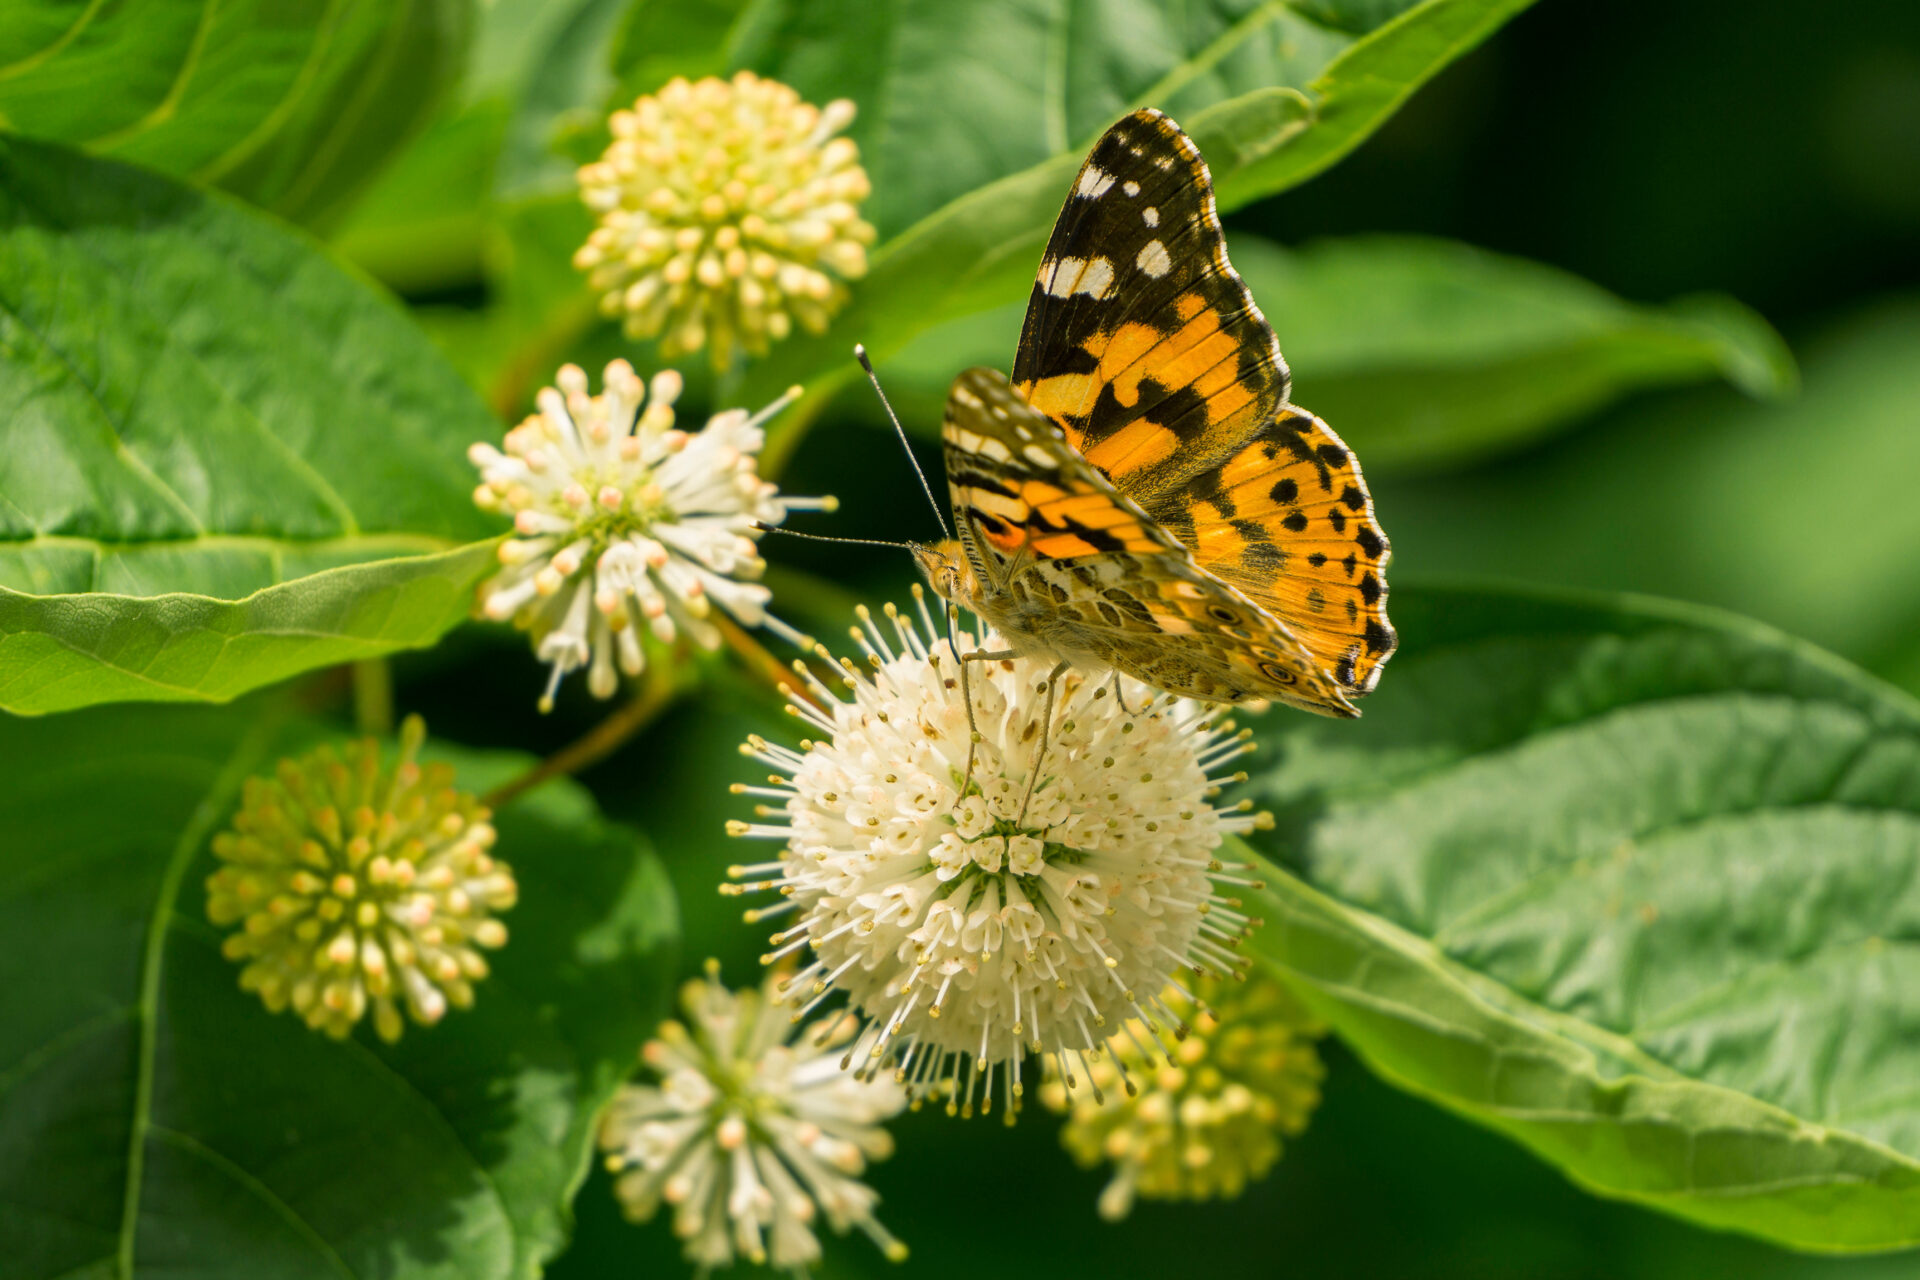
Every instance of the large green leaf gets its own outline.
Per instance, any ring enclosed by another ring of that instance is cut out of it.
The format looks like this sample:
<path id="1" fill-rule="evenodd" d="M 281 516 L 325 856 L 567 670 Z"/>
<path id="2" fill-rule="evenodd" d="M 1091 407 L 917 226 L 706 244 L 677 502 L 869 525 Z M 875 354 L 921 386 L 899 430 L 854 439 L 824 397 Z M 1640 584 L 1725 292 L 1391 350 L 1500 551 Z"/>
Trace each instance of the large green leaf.
<path id="1" fill-rule="evenodd" d="M 1880 670 L 1894 671 L 1920 632 L 1920 504 L 1913 500 L 1920 459 L 1915 407 L 1920 404 L 1920 299 L 1905 297 L 1863 309 L 1811 334 L 1800 348 L 1805 388 L 1790 401 L 1755 404 L 1718 389 L 1655 399 L 1606 414 L 1585 430 L 1501 465 L 1426 479 L 1386 477 L 1374 489 L 1381 516 L 1401 561 L 1427 573 L 1520 577 L 1593 588 L 1642 590 L 1715 604 L 1762 618 Z"/>
<path id="2" fill-rule="evenodd" d="M 470 22 L 471 0 L 399 0 L 378 4 L 342 4 L 319 0 L 194 0 L 190 3 L 83 3 L 79 0 L 13 0 L 0 18 L 0 128 L 79 145 L 195 180 L 217 184 L 287 216 L 311 221 L 336 211 L 428 114 L 458 65 Z"/>
<path id="3" fill-rule="evenodd" d="M 844 24 L 854 35 L 826 32 L 815 5 L 797 5 L 781 58 L 754 60 L 817 97 L 852 96 L 869 104 L 857 127 L 877 185 L 873 215 L 884 237 L 852 302 L 822 336 L 789 339 L 752 370 L 745 398 L 754 402 L 795 381 L 831 389 L 851 376 L 847 353 L 858 340 L 883 357 L 935 324 L 1025 297 L 1049 229 L 1087 144 L 1116 116 L 1137 104 L 1174 111 L 1208 159 L 1225 208 L 1301 183 L 1357 146 L 1419 85 L 1489 34 L 1530 0 L 1425 0 L 1363 36 L 1320 25 L 1281 3 L 1167 8 L 1114 0 L 1133 17 L 1118 22 L 1104 9 L 1056 29 L 1051 13 L 1009 3 L 994 22 L 978 21 L 973 6 L 899 5 L 890 20 Z M 872 49 L 846 48 L 847 39 L 868 39 Z"/>
<path id="4" fill-rule="evenodd" d="M 1841 1251 L 1920 1245 L 1920 705 L 1816 650 L 1728 616 L 1641 600 L 1563 600 L 1457 590 L 1395 592 L 1403 648 L 1357 724 L 1275 714 L 1256 724 L 1266 754 L 1252 787 L 1279 825 L 1257 843 L 1286 863 L 1262 898 L 1268 922 L 1256 945 L 1387 1078 L 1516 1138 L 1588 1188 L 1794 1247 Z"/>
<path id="5" fill-rule="evenodd" d="M 133 695 L 126 681 L 106 671 L 89 678 L 84 655 L 156 682 L 144 697 L 226 697 L 322 661 L 430 643 L 459 618 L 451 604 L 484 570 L 484 556 L 445 553 L 497 532 L 473 506 L 465 446 L 499 431 L 481 402 L 400 312 L 289 233 L 225 199 L 181 188 L 160 177 L 44 144 L 0 137 L 0 586 L 39 597 L 103 591 L 116 599 L 24 600 L 9 595 L 4 610 L 9 654 L 49 660 L 7 669 L 5 706 L 36 710 Z M 311 580 L 315 572 L 350 565 L 363 569 Z M 430 557 L 411 563 L 372 566 L 405 555 Z"/>
<path id="6" fill-rule="evenodd" d="M 1635 388 L 1720 376 L 1753 396 L 1779 395 L 1793 383 L 1792 359 L 1767 323 L 1728 298 L 1694 298 L 1668 309 L 1633 306 L 1565 272 L 1446 241 L 1385 235 L 1325 240 L 1291 251 L 1248 232 L 1229 235 L 1233 261 L 1276 330 L 1293 371 L 1296 398 L 1336 425 L 1371 469 L 1450 462 L 1519 442 Z M 1024 300 L 957 320 L 922 334 L 887 363 L 887 389 L 906 422 L 934 431 L 952 374 L 968 364 L 1008 365 L 1024 313 Z"/>
<path id="7" fill-rule="evenodd" d="M 1156 105 L 1184 119 L 1215 103 L 1278 84 L 1303 88 L 1354 42 L 1350 35 L 1329 29 L 1275 0 L 1208 0 L 1192 5 L 1143 0 L 1108 0 L 1058 7 L 1003 0 L 954 5 L 931 0 L 785 0 L 760 7 L 737 55 L 749 66 L 795 86 L 810 101 L 850 97 L 861 109 L 848 133 L 859 145 L 874 191 L 863 212 L 888 239 L 935 211 L 979 188 L 1069 152 L 1080 153 L 1113 119 L 1140 105 Z"/>
<path id="8" fill-rule="evenodd" d="M 0 1020 L 0 1233 L 8 1242 L 7 1274 L 26 1280 L 172 1273 L 214 1277 L 533 1277 L 567 1239 L 571 1197 L 589 1163 L 594 1113 L 631 1066 L 633 1052 L 662 1010 L 676 924 L 664 872 L 635 833 L 605 823 L 578 787 L 552 783 L 499 814 L 499 854 L 516 868 L 522 897 L 474 1006 L 386 1048 L 369 1034 L 333 1043 L 242 992 L 204 911 L 209 837 L 228 821 L 240 782 L 313 733 L 234 710 L 110 708 L 50 720 L 0 722 L 0 754 L 13 764 L 0 809 L 9 838 L 0 860 L 0 975 L 10 993 Z M 522 757 L 447 753 L 465 787 L 483 791 L 532 762 Z"/>
<path id="9" fill-rule="evenodd" d="M 471 585 L 496 566 L 491 541 L 434 554 L 406 556 L 320 570 L 233 601 L 182 592 L 142 597 L 101 590 L 31 595 L 0 587 L 0 708 L 16 714 L 39 714 L 116 701 L 223 701 L 312 669 L 424 646 L 456 625 L 471 612 Z M 82 579 L 89 573 L 90 554 L 77 552 L 73 567 Z M 310 556 L 314 565 L 325 564 L 326 547 L 301 553 Z M 165 568 L 165 552 L 153 558 Z"/>

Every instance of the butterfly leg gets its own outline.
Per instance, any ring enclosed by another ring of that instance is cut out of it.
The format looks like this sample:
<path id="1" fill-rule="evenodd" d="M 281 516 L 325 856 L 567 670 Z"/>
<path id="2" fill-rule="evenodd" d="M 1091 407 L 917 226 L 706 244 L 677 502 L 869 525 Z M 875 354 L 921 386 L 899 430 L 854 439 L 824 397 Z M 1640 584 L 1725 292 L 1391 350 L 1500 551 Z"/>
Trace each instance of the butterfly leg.
<path id="1" fill-rule="evenodd" d="M 970 686 L 969 663 L 993 661 L 1018 657 L 1016 651 L 1010 649 L 991 652 L 977 649 L 960 656 L 959 660 L 963 699 L 967 712 L 969 728 L 969 746 L 967 762 L 959 793 L 964 797 L 970 789 L 972 773 L 981 736 L 977 728 Z"/>
<path id="2" fill-rule="evenodd" d="M 1028 784 L 1015 824 L 1023 824 L 1050 742 L 1051 723 L 1058 681 L 1070 667 L 1070 663 L 1062 661 L 1054 667 L 1043 682 L 1046 696 L 1041 722 L 1041 734 L 1040 743 L 1030 767 Z"/>
<path id="3" fill-rule="evenodd" d="M 1137 714 L 1129 709 L 1125 704 L 1119 680 L 1119 672 L 1117 668 L 1111 672 L 1112 690 L 1116 705 L 1122 714 L 1131 718 Z"/>

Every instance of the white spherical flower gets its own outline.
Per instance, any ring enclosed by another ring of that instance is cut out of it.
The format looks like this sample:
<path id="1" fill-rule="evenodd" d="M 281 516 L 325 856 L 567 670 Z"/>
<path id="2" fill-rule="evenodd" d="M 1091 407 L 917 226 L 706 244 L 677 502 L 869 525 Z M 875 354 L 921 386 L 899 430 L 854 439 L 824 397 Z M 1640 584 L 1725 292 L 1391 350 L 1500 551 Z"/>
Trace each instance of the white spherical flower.
<path id="1" fill-rule="evenodd" d="M 1216 805 L 1225 765 L 1251 747 L 1211 706 L 1164 698 L 1130 681 L 1114 683 L 1072 671 L 1060 678 L 1049 725 L 1041 726 L 1048 664 L 1022 658 L 968 665 L 977 732 L 970 780 L 968 711 L 956 656 L 916 588 L 921 627 L 916 630 L 889 605 L 892 642 L 862 609 L 866 669 L 844 662 L 846 701 L 808 675 L 815 702 L 794 698 L 791 709 L 823 735 L 796 751 L 755 737 L 742 750 L 778 770 L 767 787 L 735 787 L 776 802 L 760 806 L 761 822 L 731 824 L 733 833 L 782 841 L 780 860 L 732 870 L 759 881 L 722 890 L 777 888 L 787 900 L 748 919 L 795 911 L 798 923 L 774 937 L 776 957 L 810 947 L 814 956 L 787 991 L 815 1002 L 840 989 L 880 1032 L 856 1068 L 870 1075 L 887 1059 L 915 1095 L 944 1088 L 950 1111 L 990 1110 L 1003 1067 L 1002 1099 L 1018 1108 L 1024 1050 L 1053 1055 L 1068 1080 L 1132 1017 L 1153 1037 L 1183 1034 L 1181 1019 L 1160 998 L 1179 972 L 1238 973 L 1234 948 L 1255 923 L 1220 886 L 1253 884 L 1216 857 L 1224 836 L 1265 824 L 1248 803 Z"/>
<path id="2" fill-rule="evenodd" d="M 578 366 L 567 364 L 537 397 L 538 411 L 505 435 L 505 451 L 477 442 L 468 456 L 484 477 L 473 498 L 482 509 L 512 515 L 515 535 L 499 547 L 502 570 L 480 588 L 480 611 L 533 633 L 537 655 L 553 669 L 540 705 L 548 710 L 561 678 L 584 665 L 595 697 L 611 697 L 621 672 L 637 676 L 646 666 L 641 631 L 667 643 L 682 634 L 707 650 L 719 647 L 721 635 L 707 618 L 715 604 L 745 625 L 765 625 L 797 643 L 803 638 L 765 612 L 772 593 L 755 581 L 765 568 L 755 546 L 763 525 L 779 524 L 791 510 L 832 510 L 834 499 L 786 497 L 756 472 L 764 422 L 798 395 L 798 388 L 754 415 L 738 408 L 718 413 L 697 433 L 676 428 L 673 405 L 683 386 L 677 372 L 661 372 L 645 385 L 625 360 L 607 365 L 602 393 L 589 396 L 587 376 Z"/>
<path id="3" fill-rule="evenodd" d="M 667 1021 L 640 1054 L 658 1082 L 622 1086 L 602 1118 L 600 1140 L 617 1195 L 629 1220 L 646 1221 L 667 1203 L 689 1260 L 703 1268 L 730 1266 L 737 1256 L 801 1273 L 822 1256 L 812 1225 L 820 1212 L 837 1233 L 858 1226 L 894 1261 L 904 1260 L 907 1249 L 873 1217 L 878 1196 L 859 1179 L 868 1161 L 890 1156 L 893 1142 L 881 1125 L 905 1106 L 905 1093 L 890 1080 L 861 1080 L 841 1069 L 839 1060 L 857 1029 L 855 1019 L 843 1014 L 820 1020 L 793 1037 L 793 1021 L 767 991 L 732 993 L 719 983 L 717 965 L 709 961 L 706 979 L 686 983 L 680 1000 L 687 1022 Z"/>
<path id="4" fill-rule="evenodd" d="M 798 325 L 820 333 L 847 296 L 842 280 L 863 276 L 874 231 L 857 213 L 871 189 L 852 140 L 835 136 L 853 120 L 854 104 L 846 99 L 815 108 L 786 85 L 742 71 L 729 79 L 675 80 L 610 118 L 613 142 L 600 160 L 578 171 L 582 198 L 600 222 L 575 257 L 609 316 L 622 317 L 628 336 L 659 339 L 666 359 L 708 347 L 714 368 L 726 368 L 737 348 L 761 355 Z"/>

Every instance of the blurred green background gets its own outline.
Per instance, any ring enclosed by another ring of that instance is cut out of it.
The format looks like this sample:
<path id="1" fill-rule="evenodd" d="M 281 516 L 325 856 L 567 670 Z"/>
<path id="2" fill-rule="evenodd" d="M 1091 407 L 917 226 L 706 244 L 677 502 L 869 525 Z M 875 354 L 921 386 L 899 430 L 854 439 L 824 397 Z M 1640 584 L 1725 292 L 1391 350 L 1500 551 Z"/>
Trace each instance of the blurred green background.
<path id="1" fill-rule="evenodd" d="M 1920 186 L 1920 6 L 1901 0 L 1836 8 L 1809 0 L 1587 5 L 1547 0 L 1429 85 L 1359 152 L 1308 185 L 1230 216 L 1229 232 L 1257 232 L 1289 246 L 1371 232 L 1440 236 L 1561 267 L 1635 302 L 1659 303 L 1704 290 L 1729 294 L 1762 313 L 1788 340 L 1803 378 L 1798 395 L 1760 402 L 1725 384 L 1635 394 L 1468 464 L 1368 463 L 1379 514 L 1395 544 L 1394 581 L 1473 577 L 1644 591 L 1723 605 L 1804 635 L 1920 692 Z M 1373 1079 L 1331 1044 L 1325 1106 L 1273 1177 L 1233 1205 L 1143 1206 L 1117 1227 L 1092 1212 L 1101 1176 L 1077 1170 L 1057 1145 L 1054 1120 L 1036 1109 L 1008 1136 L 997 1123 L 918 1115 L 899 1125 L 900 1154 L 872 1172 L 887 1223 L 914 1247 L 913 1276 L 1384 1276 L 1585 1280 L 1603 1277 L 1887 1277 L 1920 1275 L 1915 1258 L 1808 1259 L 1587 1196 L 1516 1148 Z M 719 809 L 688 805 L 745 732 L 775 723 L 762 693 L 741 686 L 679 711 L 585 776 L 612 815 L 643 822 L 672 867 L 688 928 L 684 967 L 718 954 L 735 983 L 752 979 L 759 943 L 712 887 L 735 852 L 719 834 Z M 545 751 L 578 737 L 601 713 L 577 688 L 544 720 L 526 699 L 470 696 L 481 667 L 527 661 L 519 636 L 467 629 L 432 654 L 400 660 L 401 701 L 451 737 Z M 570 1279 L 684 1271 L 665 1223 L 626 1227 L 597 1173 L 578 1201 L 578 1239 L 552 1273 Z M 790 492 L 831 491 L 855 456 L 866 474 L 889 475 L 891 442 L 862 398 L 848 393 L 814 428 L 781 479 Z M 902 556 L 771 543 L 777 573 L 831 574 L 848 598 L 899 596 L 909 577 Z M 843 536 L 931 537 L 932 522 L 900 461 L 897 484 L 862 492 L 831 526 Z M 415 294 L 457 344 L 462 311 L 487 299 L 458 269 Z M 1313 331 L 1313 315 L 1270 313 L 1295 362 L 1295 399 L 1315 408 L 1315 370 L 1288 335 Z M 863 1240 L 832 1241 L 825 1275 L 896 1275 Z M 1334 422 L 1368 459 L 1369 423 Z M 938 457 L 920 439 L 921 464 L 937 475 Z M 828 629 L 843 613 L 796 619 Z"/>

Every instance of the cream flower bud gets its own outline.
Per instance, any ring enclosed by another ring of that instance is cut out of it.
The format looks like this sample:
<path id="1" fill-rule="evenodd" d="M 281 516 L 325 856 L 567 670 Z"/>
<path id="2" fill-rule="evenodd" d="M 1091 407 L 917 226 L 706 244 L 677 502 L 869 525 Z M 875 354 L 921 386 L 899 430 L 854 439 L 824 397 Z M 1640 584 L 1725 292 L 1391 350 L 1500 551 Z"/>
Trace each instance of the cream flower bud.
<path id="1" fill-rule="evenodd" d="M 536 654 L 552 668 L 540 705 L 548 710 L 563 676 L 587 666 L 589 691 L 603 699 L 615 693 L 621 675 L 639 675 L 647 662 L 641 632 L 668 644 L 683 634 L 696 646 L 718 648 L 721 633 L 708 619 L 714 603 L 745 625 L 767 627 L 797 643 L 803 638 L 765 611 L 772 594 L 755 580 L 765 566 L 754 550 L 763 526 L 779 524 L 791 510 L 833 510 L 834 499 L 785 496 L 756 473 L 764 423 L 799 394 L 797 388 L 754 415 L 737 409 L 716 413 L 698 433 L 676 429 L 673 403 L 681 391 L 681 377 L 669 370 L 645 384 L 625 360 L 608 364 L 601 393 L 589 396 L 585 371 L 568 364 L 538 397 L 539 411 L 506 433 L 504 452 L 479 443 L 468 454 L 483 475 L 483 508 L 513 517 L 516 537 L 500 544 L 501 571 L 480 586 L 476 610 L 488 619 L 509 620 L 533 635 Z"/>
<path id="2" fill-rule="evenodd" d="M 797 1272 L 820 1260 L 821 1248 L 811 1228 L 818 1214 L 839 1234 L 856 1226 L 897 1262 L 907 1251 L 873 1216 L 879 1197 L 860 1180 L 869 1160 L 885 1159 L 893 1149 L 883 1124 L 905 1106 L 905 1093 L 891 1081 L 862 1081 L 839 1069 L 837 1061 L 855 1035 L 857 1019 L 834 1014 L 794 1034 L 793 1020 L 763 991 L 731 992 L 718 982 L 718 965 L 709 961 L 706 979 L 686 983 L 680 1000 L 687 1022 L 667 1021 L 640 1052 L 652 1081 L 622 1086 L 601 1120 L 600 1141 L 617 1197 L 630 1220 L 647 1221 L 667 1204 L 689 1260 L 703 1268 L 726 1267 L 739 1257 Z"/>

